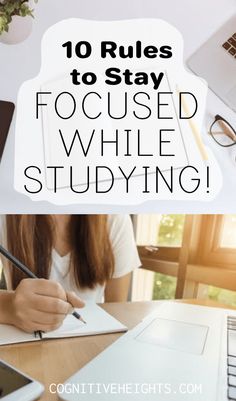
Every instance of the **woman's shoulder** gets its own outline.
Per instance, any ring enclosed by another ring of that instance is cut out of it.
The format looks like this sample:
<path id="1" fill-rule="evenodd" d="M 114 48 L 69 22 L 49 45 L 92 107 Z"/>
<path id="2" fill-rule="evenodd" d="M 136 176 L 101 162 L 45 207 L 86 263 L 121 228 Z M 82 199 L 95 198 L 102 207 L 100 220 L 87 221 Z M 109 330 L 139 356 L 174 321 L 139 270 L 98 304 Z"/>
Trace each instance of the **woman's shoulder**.
<path id="1" fill-rule="evenodd" d="M 134 231 L 133 230 L 132 222 L 130 216 L 127 214 L 111 214 L 113 215 L 108 215 L 108 228 L 111 238 L 121 235 L 124 235 L 125 232 L 130 232 L 130 230 Z"/>
<path id="2" fill-rule="evenodd" d="M 113 250 L 115 261 L 115 270 L 112 278 L 117 278 L 122 277 L 141 265 L 135 241 L 133 227 L 130 215 L 124 214 L 120 214 L 118 215 L 109 215 L 108 218 L 109 231 L 110 239 Z"/>
<path id="3" fill-rule="evenodd" d="M 108 223 L 110 227 L 115 227 L 113 226 L 119 227 L 124 224 L 131 223 L 131 219 L 129 214 L 109 214 L 108 217 Z"/>

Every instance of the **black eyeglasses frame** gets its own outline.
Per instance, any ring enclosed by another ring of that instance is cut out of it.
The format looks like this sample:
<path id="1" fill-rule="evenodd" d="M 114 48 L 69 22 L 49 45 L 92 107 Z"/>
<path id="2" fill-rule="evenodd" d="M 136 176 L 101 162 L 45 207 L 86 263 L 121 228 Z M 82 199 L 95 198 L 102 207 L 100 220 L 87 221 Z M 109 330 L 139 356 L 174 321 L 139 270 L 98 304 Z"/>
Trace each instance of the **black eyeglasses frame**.
<path id="1" fill-rule="evenodd" d="M 217 144 L 223 147 L 230 147 L 236 145 L 236 131 L 227 120 L 222 117 L 218 114 L 215 117 L 215 119 L 211 125 L 209 129 L 209 132 L 211 136 Z M 228 125 L 231 130 L 232 130 L 235 135 L 235 142 L 230 144 L 226 144 L 224 145 L 217 141 L 217 140 L 213 134 L 212 132 L 212 128 L 215 123 L 220 120 L 221 120 L 227 125 Z"/>

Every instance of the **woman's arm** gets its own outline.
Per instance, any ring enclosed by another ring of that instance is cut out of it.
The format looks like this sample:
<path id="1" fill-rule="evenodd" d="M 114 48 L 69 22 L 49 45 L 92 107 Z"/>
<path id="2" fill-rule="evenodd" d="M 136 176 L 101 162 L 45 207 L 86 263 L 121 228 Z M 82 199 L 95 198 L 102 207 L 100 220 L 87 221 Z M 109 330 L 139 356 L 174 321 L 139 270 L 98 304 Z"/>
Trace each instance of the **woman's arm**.
<path id="1" fill-rule="evenodd" d="M 15 291 L 0 290 L 0 323 L 11 324 L 27 332 L 39 331 L 37 330 L 48 331 L 54 330 L 60 326 L 68 313 L 75 307 L 79 308 L 84 306 L 84 302 L 77 297 L 73 292 L 65 292 L 61 285 L 58 283 L 50 280 L 40 279 L 23 279 L 19 284 Z"/>
<path id="2" fill-rule="evenodd" d="M 126 275 L 119 278 L 114 278 L 109 280 L 106 285 L 105 294 L 105 302 L 123 302 L 127 301 L 130 285 L 131 273 L 126 274 Z"/>

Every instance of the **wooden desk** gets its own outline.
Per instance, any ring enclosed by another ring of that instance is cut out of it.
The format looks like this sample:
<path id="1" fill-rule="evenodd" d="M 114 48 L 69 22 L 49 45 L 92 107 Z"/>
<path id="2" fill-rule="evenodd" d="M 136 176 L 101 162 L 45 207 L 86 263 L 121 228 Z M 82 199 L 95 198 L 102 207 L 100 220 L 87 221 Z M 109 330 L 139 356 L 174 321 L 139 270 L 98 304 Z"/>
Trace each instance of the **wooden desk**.
<path id="1" fill-rule="evenodd" d="M 120 332 L 116 334 L 112 334 L 56 340 L 46 340 L 41 342 L 20 344 L 0 347 L 0 358 L 10 363 L 39 381 L 45 385 L 45 392 L 40 401 L 53 401 L 57 400 L 57 396 L 48 391 L 50 383 L 62 383 L 122 335 Z M 149 302 L 117 303 L 104 304 L 102 306 L 105 310 L 118 319 L 130 329 L 140 322 L 147 314 L 155 310 L 160 302 L 158 301 L 153 301 Z M 226 307 L 215 302 L 210 301 L 184 300 L 184 302 L 216 307 Z"/>

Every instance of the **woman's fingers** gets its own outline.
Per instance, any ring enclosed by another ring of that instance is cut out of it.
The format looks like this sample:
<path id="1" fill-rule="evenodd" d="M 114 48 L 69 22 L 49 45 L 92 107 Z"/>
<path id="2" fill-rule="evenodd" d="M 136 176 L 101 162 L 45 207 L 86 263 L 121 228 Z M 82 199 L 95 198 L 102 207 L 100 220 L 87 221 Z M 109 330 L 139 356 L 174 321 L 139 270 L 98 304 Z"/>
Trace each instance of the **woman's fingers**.
<path id="1" fill-rule="evenodd" d="M 47 296 L 39 295 L 34 295 L 34 299 L 32 300 L 33 308 L 38 311 L 45 312 L 53 314 L 60 314 L 65 315 L 69 313 L 71 305 L 67 302 L 60 299 Z"/>
<path id="2" fill-rule="evenodd" d="M 67 292 L 67 302 L 48 297 L 43 296 L 44 300 L 44 311 L 37 311 L 34 316 L 33 323 L 34 327 L 43 331 L 46 332 L 54 330 L 61 326 L 62 323 L 67 314 L 72 312 L 73 308 L 81 308 L 85 305 L 84 301 L 79 298 L 74 292 Z M 49 313 L 45 313 L 45 306 L 47 309 Z M 45 298 L 47 298 L 47 302 L 45 302 Z M 38 300 L 40 303 L 40 299 Z M 49 312 L 53 311 L 53 313 Z"/>
<path id="3" fill-rule="evenodd" d="M 48 296 L 60 299 L 66 301 L 66 293 L 61 284 L 55 281 L 51 280 L 41 279 L 37 279 L 36 281 L 35 279 L 31 285 L 32 290 L 37 294 L 40 295 Z"/>
<path id="4" fill-rule="evenodd" d="M 31 317 L 31 321 L 35 323 L 40 327 L 40 324 L 45 325 L 57 325 L 62 324 L 63 321 L 67 315 L 68 314 L 57 314 L 47 313 L 39 311 L 32 311 Z"/>
<path id="5" fill-rule="evenodd" d="M 12 298 L 12 315 L 14 318 L 14 324 L 18 327 L 28 332 L 32 332 L 36 330 L 49 331 L 54 330 L 60 326 L 68 313 L 72 312 L 73 308 L 81 308 L 84 306 L 84 302 L 73 292 L 66 293 L 62 286 L 60 284 L 50 280 L 38 279 L 23 279 L 14 292 L 14 296 Z"/>
<path id="6" fill-rule="evenodd" d="M 76 292 L 69 292 L 65 293 L 67 294 L 67 301 L 75 308 L 83 308 L 85 305 L 84 301 L 78 297 L 75 293 Z"/>

